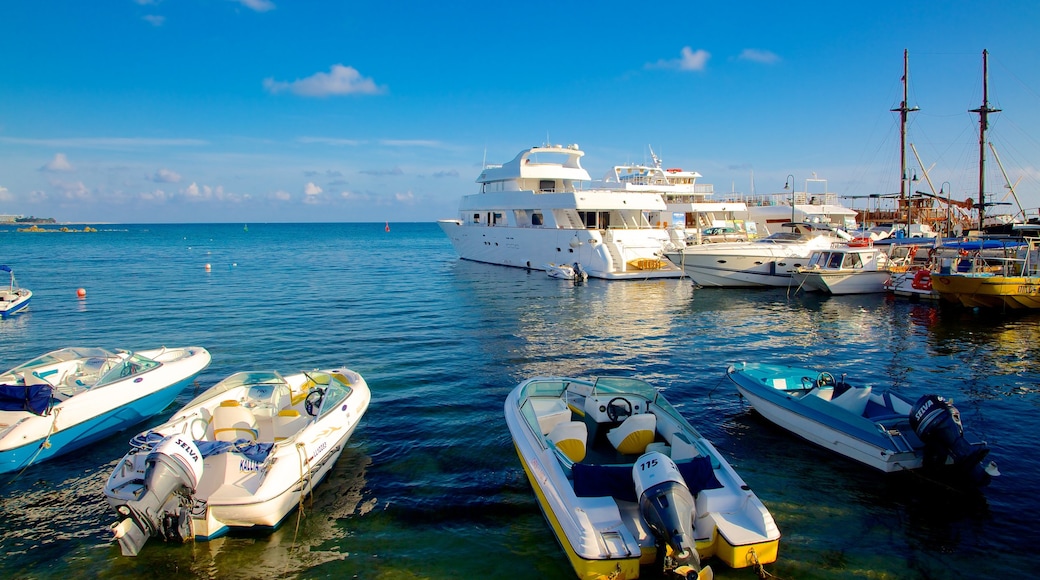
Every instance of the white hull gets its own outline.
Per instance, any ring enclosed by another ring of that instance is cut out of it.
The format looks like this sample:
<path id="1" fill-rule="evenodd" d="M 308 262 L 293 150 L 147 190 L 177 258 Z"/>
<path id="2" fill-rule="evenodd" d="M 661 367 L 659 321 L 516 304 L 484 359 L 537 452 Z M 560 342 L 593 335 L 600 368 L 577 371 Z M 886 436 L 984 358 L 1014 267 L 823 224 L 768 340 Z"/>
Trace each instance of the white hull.
<path id="1" fill-rule="evenodd" d="M 543 270 L 547 263 L 579 263 L 590 277 L 605 279 L 677 278 L 683 276 L 683 271 L 659 255 L 669 239 L 666 230 L 643 229 L 598 231 L 585 229 L 517 228 L 505 226 L 466 225 L 457 220 L 439 220 L 439 224 L 462 259 L 491 264 L 538 270 Z M 657 269 L 640 269 L 632 261 L 647 260 Z"/>
<path id="2" fill-rule="evenodd" d="M 703 286 L 731 287 L 768 286 L 789 286 L 792 282 L 792 274 L 796 268 L 807 265 L 812 250 L 829 246 L 835 239 L 822 236 L 811 241 L 792 243 L 771 243 L 764 241 L 740 243 L 723 243 L 688 247 L 681 252 L 670 252 L 665 255 L 674 263 L 681 267 L 696 284 Z"/>
<path id="3" fill-rule="evenodd" d="M 743 387 L 738 382 L 737 389 L 760 415 L 771 422 L 815 444 L 885 472 L 892 472 L 920 468 L 923 460 L 913 452 L 891 454 L 888 450 L 865 442 L 850 436 L 843 432 L 808 418 L 803 415 L 774 404 Z"/>
<path id="4" fill-rule="evenodd" d="M 794 283 L 798 285 L 800 289 L 807 291 L 816 291 L 839 295 L 846 294 L 861 294 L 886 292 L 885 283 L 889 280 L 890 276 L 888 272 L 880 271 L 840 272 L 820 272 L 797 272 L 793 274 Z"/>

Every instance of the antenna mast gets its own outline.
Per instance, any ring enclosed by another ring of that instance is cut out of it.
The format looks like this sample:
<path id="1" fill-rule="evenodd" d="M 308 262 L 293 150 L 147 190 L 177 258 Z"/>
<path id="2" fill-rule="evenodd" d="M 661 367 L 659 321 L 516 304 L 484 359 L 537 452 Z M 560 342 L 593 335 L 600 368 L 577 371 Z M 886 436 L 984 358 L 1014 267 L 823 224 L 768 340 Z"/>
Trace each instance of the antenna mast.
<path id="1" fill-rule="evenodd" d="M 1000 112 L 1000 109 L 990 108 L 988 104 L 988 51 L 983 49 L 983 101 L 981 107 L 968 111 L 979 114 L 980 129 L 979 134 L 979 183 L 978 194 L 979 230 L 983 232 L 983 227 L 985 211 L 985 194 L 984 190 L 985 178 L 984 170 L 985 162 L 985 147 L 986 139 L 985 135 L 988 128 L 988 114 L 993 113 Z"/>

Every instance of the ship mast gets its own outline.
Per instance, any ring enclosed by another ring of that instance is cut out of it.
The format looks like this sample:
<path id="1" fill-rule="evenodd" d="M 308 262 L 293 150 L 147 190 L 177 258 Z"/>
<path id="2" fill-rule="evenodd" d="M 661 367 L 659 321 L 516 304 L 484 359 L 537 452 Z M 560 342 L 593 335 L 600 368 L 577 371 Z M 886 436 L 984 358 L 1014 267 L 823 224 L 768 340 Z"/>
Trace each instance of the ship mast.
<path id="1" fill-rule="evenodd" d="M 984 190 L 985 178 L 984 170 L 985 162 L 985 146 L 986 140 L 985 135 L 988 128 L 988 114 L 993 113 L 1000 112 L 1000 109 L 990 108 L 988 102 L 988 65 L 987 63 L 988 51 L 983 49 L 983 101 L 981 107 L 968 111 L 979 114 L 980 129 L 979 134 L 979 182 L 978 195 L 979 231 L 983 231 L 984 218 L 985 212 L 985 194 Z"/>
<path id="2" fill-rule="evenodd" d="M 905 209 L 907 213 L 906 217 L 907 229 L 908 234 L 911 220 L 907 188 L 908 177 L 907 170 L 907 162 L 906 147 L 907 143 L 906 132 L 908 113 L 919 111 L 918 107 L 907 107 L 908 95 L 908 50 L 904 49 L 904 71 L 902 79 L 903 85 L 903 98 L 899 108 L 891 109 L 891 112 L 900 112 L 900 132 L 901 140 L 900 159 L 901 163 L 900 172 L 900 210 Z"/>

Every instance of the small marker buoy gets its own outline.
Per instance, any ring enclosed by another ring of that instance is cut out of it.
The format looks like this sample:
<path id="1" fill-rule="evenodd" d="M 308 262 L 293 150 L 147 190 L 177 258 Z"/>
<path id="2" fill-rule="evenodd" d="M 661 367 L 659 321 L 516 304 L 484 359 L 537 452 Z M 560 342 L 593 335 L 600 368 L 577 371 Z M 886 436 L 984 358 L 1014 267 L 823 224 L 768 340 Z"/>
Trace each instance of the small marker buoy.
<path id="1" fill-rule="evenodd" d="M 76 293 L 78 298 L 85 298 L 86 296 L 86 292 L 84 288 L 78 288 Z"/>
<path id="2" fill-rule="evenodd" d="M 206 265 L 205 263 L 205 269 L 207 272 L 211 270 L 211 266 L 208 262 Z"/>

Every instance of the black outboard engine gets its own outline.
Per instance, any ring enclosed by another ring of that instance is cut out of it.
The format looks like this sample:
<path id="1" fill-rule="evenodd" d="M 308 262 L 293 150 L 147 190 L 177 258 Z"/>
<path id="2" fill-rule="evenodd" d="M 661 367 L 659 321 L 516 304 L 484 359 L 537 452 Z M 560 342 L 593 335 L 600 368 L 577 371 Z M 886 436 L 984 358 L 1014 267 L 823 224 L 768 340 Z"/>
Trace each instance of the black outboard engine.
<path id="1" fill-rule="evenodd" d="M 983 442 L 972 444 L 964 438 L 959 412 L 953 404 L 940 395 L 924 395 L 913 405 L 909 418 L 910 426 L 925 445 L 924 462 L 926 467 L 942 466 L 951 463 L 958 469 L 966 474 L 978 485 L 986 485 L 992 476 L 999 474 L 994 463 L 983 466 L 982 462 L 989 452 L 988 446 Z"/>
<path id="2" fill-rule="evenodd" d="M 124 556 L 136 556 L 149 538 L 154 536 L 161 537 L 166 541 L 186 541 L 194 538 L 190 517 L 191 497 L 203 473 L 203 456 L 192 440 L 181 435 L 172 435 L 163 439 L 147 457 L 142 491 L 136 499 L 130 500 L 115 509 L 124 519 L 111 526 Z"/>
<path id="3" fill-rule="evenodd" d="M 700 564 L 693 533 L 695 510 L 694 500 L 675 464 L 670 458 L 662 453 L 654 451 L 641 455 L 633 467 L 633 477 L 641 515 L 658 540 L 659 549 L 664 545 L 666 552 L 664 566 L 667 571 L 681 566 L 690 566 L 699 572 Z"/>

